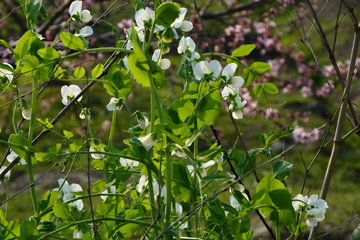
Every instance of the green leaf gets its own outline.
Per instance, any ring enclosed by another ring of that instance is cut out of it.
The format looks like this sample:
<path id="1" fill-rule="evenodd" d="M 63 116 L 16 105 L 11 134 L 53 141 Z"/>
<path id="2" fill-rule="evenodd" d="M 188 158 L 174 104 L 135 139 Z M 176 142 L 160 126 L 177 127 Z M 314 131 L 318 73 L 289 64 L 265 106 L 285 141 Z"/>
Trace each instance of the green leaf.
<path id="1" fill-rule="evenodd" d="M 63 133 L 65 137 L 69 139 L 74 136 L 72 133 L 73 132 L 66 131 L 68 130 L 63 129 Z"/>
<path id="2" fill-rule="evenodd" d="M 38 24 L 37 16 L 40 14 L 40 10 L 42 5 L 42 0 L 34 0 L 36 1 L 29 2 L 25 7 L 27 14 L 27 20 L 32 26 L 36 27 Z"/>
<path id="3" fill-rule="evenodd" d="M 50 123 L 48 118 L 45 119 L 45 121 L 40 118 L 36 118 L 36 119 L 40 124 L 43 128 L 43 131 L 46 131 L 53 128 L 53 125 Z"/>
<path id="4" fill-rule="evenodd" d="M 58 65 L 54 74 L 54 77 L 58 79 L 64 78 L 63 77 L 64 70 L 59 66 Z"/>
<path id="5" fill-rule="evenodd" d="M 47 60 L 53 60 L 58 58 L 59 57 L 58 53 L 54 48 L 50 47 L 46 48 L 43 48 L 38 50 L 37 52 L 40 57 Z"/>
<path id="6" fill-rule="evenodd" d="M 29 54 L 35 56 L 37 55 L 37 51 L 45 46 L 43 42 L 30 30 L 29 30 L 20 38 L 16 45 L 14 52 L 14 57 L 16 61 L 16 65 L 18 65 L 19 61 L 23 59 L 25 55 Z"/>
<path id="7" fill-rule="evenodd" d="M 117 45 L 118 41 L 118 40 L 120 36 L 120 32 L 118 28 L 113 25 L 105 20 L 102 19 L 101 21 L 105 22 L 111 29 L 115 35 L 115 42 L 117 46 L 118 44 Z"/>
<path id="8" fill-rule="evenodd" d="M 141 64 L 136 57 L 135 54 L 130 54 L 128 60 L 130 71 L 136 81 L 144 87 L 150 87 L 149 77 L 148 76 L 147 71 Z"/>
<path id="9" fill-rule="evenodd" d="M 198 107 L 196 116 L 197 118 L 198 123 L 197 123 L 199 128 L 208 123 L 213 125 L 215 121 L 219 115 L 222 107 L 221 98 L 219 91 L 213 91 L 212 93 L 208 94 L 206 94 L 206 96 L 201 98 Z"/>
<path id="10" fill-rule="evenodd" d="M 60 38 L 64 45 L 69 48 L 73 50 L 83 50 L 84 48 L 84 46 L 82 41 L 79 37 L 73 36 L 75 35 L 69 32 L 63 32 L 61 33 L 60 34 Z"/>
<path id="11" fill-rule="evenodd" d="M 52 207 L 57 200 L 57 198 L 60 192 L 58 191 L 51 191 L 53 192 L 47 191 L 43 197 L 39 204 L 40 208 L 40 209 L 42 212 L 49 208 L 50 207 Z"/>
<path id="12" fill-rule="evenodd" d="M 93 68 L 92 72 L 92 76 L 93 78 L 97 78 L 100 77 L 103 72 L 104 67 L 103 64 L 100 63 L 98 64 Z"/>
<path id="13" fill-rule="evenodd" d="M 31 217 L 29 218 L 24 220 L 24 221 L 21 226 L 20 231 L 20 240 L 35 240 L 39 238 L 41 236 L 39 232 L 36 227 L 36 223 Z"/>
<path id="14" fill-rule="evenodd" d="M 75 78 L 79 79 L 83 77 L 84 76 L 86 72 L 84 68 L 82 67 L 78 67 L 74 72 L 74 74 Z"/>
<path id="15" fill-rule="evenodd" d="M 162 88 L 165 84 L 167 82 L 167 78 L 165 77 L 164 73 L 160 67 L 157 64 L 153 67 L 155 67 L 155 71 L 153 73 L 154 84 L 156 88 Z"/>
<path id="16" fill-rule="evenodd" d="M 65 203 L 57 202 L 59 203 L 55 203 L 53 209 L 53 213 L 58 217 L 67 219 L 67 221 L 73 221 L 73 218 L 71 217 L 70 210 L 71 209 L 69 205 Z"/>
<path id="17" fill-rule="evenodd" d="M 244 82 L 245 86 L 249 86 L 250 85 L 254 82 L 255 78 L 254 74 L 247 68 L 245 68 L 243 72 L 243 76 L 245 83 Z"/>
<path id="18" fill-rule="evenodd" d="M 0 38 L 0 43 L 1 43 L 8 49 L 13 53 L 14 53 L 14 52 L 10 46 L 5 40 L 1 39 Z"/>
<path id="19" fill-rule="evenodd" d="M 280 161 L 276 161 L 273 166 L 273 173 L 275 178 L 281 181 L 285 180 L 289 175 L 291 171 L 293 168 L 293 164 L 292 164 L 288 162 L 283 160 L 278 160 Z"/>
<path id="20" fill-rule="evenodd" d="M 18 134 L 11 134 L 9 138 L 9 142 L 13 143 L 20 146 L 27 147 L 33 156 L 36 151 L 34 147 L 30 144 L 24 133 L 21 131 L 19 131 Z M 15 147 L 11 147 L 12 150 L 21 158 L 26 159 L 26 152 L 20 149 Z"/>
<path id="21" fill-rule="evenodd" d="M 179 17 L 180 9 L 179 11 L 179 6 L 177 3 L 171 2 L 165 2 L 160 5 L 157 8 L 155 12 L 155 23 L 159 25 L 163 26 L 167 28 L 175 21 L 175 19 Z"/>
<path id="22" fill-rule="evenodd" d="M 257 97 L 259 97 L 263 95 L 264 94 L 264 90 L 261 84 L 257 85 L 254 87 L 254 92 Z"/>
<path id="23" fill-rule="evenodd" d="M 271 68 L 271 65 L 268 64 L 263 62 L 255 62 L 250 66 L 250 70 L 251 69 L 253 70 L 261 73 L 266 71 Z"/>
<path id="24" fill-rule="evenodd" d="M 120 98 L 121 97 L 125 99 L 126 100 L 130 94 L 132 90 L 132 84 L 130 76 L 128 71 L 122 70 L 119 69 L 117 65 L 112 65 L 108 70 L 106 75 L 105 75 L 104 79 L 107 83 L 108 84 L 104 84 L 104 86 L 108 93 L 116 98 Z"/>
<path id="25" fill-rule="evenodd" d="M 260 181 L 256 189 L 256 193 L 253 197 L 251 201 L 254 205 L 272 205 L 278 212 L 280 225 L 288 227 L 290 231 L 295 231 L 295 218 L 296 214 L 292 205 L 292 200 L 291 195 L 286 187 L 280 181 L 269 175 L 267 175 Z M 266 218 L 270 219 L 271 221 L 275 222 L 275 213 L 273 208 L 265 207 L 260 209 L 264 214 Z"/>
<path id="26" fill-rule="evenodd" d="M 249 55 L 253 50 L 254 48 L 255 50 L 256 46 L 255 44 L 245 44 L 247 45 L 242 45 L 238 48 L 233 51 L 232 54 L 233 57 L 240 57 Z"/>
<path id="27" fill-rule="evenodd" d="M 53 66 L 52 64 L 45 66 L 43 65 L 45 64 L 40 64 L 35 72 L 35 77 L 37 77 L 39 81 L 49 81 L 53 73 Z"/>
<path id="28" fill-rule="evenodd" d="M 172 165 L 172 178 L 177 181 L 177 184 L 179 184 L 183 187 L 190 189 L 191 189 L 191 185 L 189 179 L 186 169 L 186 165 L 185 167 L 182 163 L 177 162 L 173 162 Z"/>
<path id="29" fill-rule="evenodd" d="M 217 181 L 225 179 L 227 179 L 230 177 L 228 176 L 217 174 L 214 175 L 208 175 L 202 178 L 205 181 Z"/>
<path id="30" fill-rule="evenodd" d="M 264 83 L 263 86 L 264 90 L 270 94 L 277 94 L 279 92 L 277 87 L 272 83 L 268 82 Z"/>

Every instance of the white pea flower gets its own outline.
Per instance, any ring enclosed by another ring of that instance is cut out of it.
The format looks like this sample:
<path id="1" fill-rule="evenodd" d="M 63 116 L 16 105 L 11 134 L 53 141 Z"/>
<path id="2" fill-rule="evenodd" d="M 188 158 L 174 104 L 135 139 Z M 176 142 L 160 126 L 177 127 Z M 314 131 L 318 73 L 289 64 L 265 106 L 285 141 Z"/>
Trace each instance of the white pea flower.
<path id="1" fill-rule="evenodd" d="M 10 163 L 14 161 L 18 156 L 15 152 L 11 150 L 9 154 L 6 159 L 9 161 L 7 162 L 11 162 Z M 25 160 L 21 158 L 19 162 L 17 163 L 21 165 L 26 165 L 26 161 Z"/>
<path id="2" fill-rule="evenodd" d="M 0 68 L 0 78 L 3 77 L 5 77 L 11 82 L 14 76 L 14 73 L 13 72 L 6 69 Z M 2 63 L 5 65 L 9 66 L 9 68 L 13 69 L 13 67 L 8 63 Z"/>
<path id="3" fill-rule="evenodd" d="M 194 69 L 194 74 L 197 79 L 201 80 L 205 78 L 207 78 L 210 84 L 213 83 L 216 78 L 219 77 L 221 70 L 221 66 L 220 62 L 216 60 L 212 60 L 210 63 L 207 61 L 202 61 L 196 64 L 195 68 Z"/>
<path id="4" fill-rule="evenodd" d="M 101 159 L 105 157 L 105 154 L 96 153 L 92 153 L 91 156 L 92 158 L 97 159 Z M 89 150 L 90 152 L 101 151 L 99 152 L 104 152 L 104 148 L 102 148 L 98 150 L 97 150 L 93 147 L 91 146 Z"/>
<path id="5" fill-rule="evenodd" d="M 127 167 L 131 169 L 135 167 L 138 167 L 139 166 L 139 162 L 137 161 L 135 161 L 130 159 L 126 159 L 121 157 L 119 160 L 121 165 L 124 167 Z"/>
<path id="6" fill-rule="evenodd" d="M 243 86 L 244 82 L 244 80 L 242 77 L 238 76 L 234 76 L 235 72 L 237 68 L 237 64 L 235 63 L 231 63 L 227 65 L 226 65 L 222 72 L 222 75 L 225 76 L 226 81 L 225 82 L 225 83 L 230 85 L 234 88 L 237 89 Z"/>
<path id="7" fill-rule="evenodd" d="M 89 10 L 82 10 L 82 1 L 73 1 L 70 6 L 69 10 L 70 16 L 78 15 L 81 21 L 84 22 L 89 22 L 92 18 L 91 14 Z M 74 18 L 73 19 L 74 21 Z"/>
<path id="8" fill-rule="evenodd" d="M 121 109 L 123 105 L 123 101 L 121 97 L 120 99 L 114 98 L 112 97 L 109 103 L 108 105 L 107 103 L 106 109 L 107 107 L 108 111 L 114 111 L 121 110 Z"/>
<path id="9" fill-rule="evenodd" d="M 116 187 L 114 186 L 110 186 L 110 190 L 111 192 L 109 193 L 115 194 L 116 190 Z M 101 195 L 103 196 L 99 196 L 103 199 L 103 202 L 105 202 L 108 196 L 109 195 Z M 108 193 L 108 188 L 105 189 L 105 190 L 100 193 L 104 194 L 108 194 L 109 192 Z"/>
<path id="10" fill-rule="evenodd" d="M 93 34 L 94 33 L 92 28 L 90 26 L 86 26 L 82 28 L 79 33 L 77 33 L 73 34 L 77 37 L 81 37 L 80 36 L 84 38 Z"/>
<path id="11" fill-rule="evenodd" d="M 137 138 L 142 142 L 142 143 L 144 147 L 147 151 L 154 146 L 154 145 L 157 141 L 157 139 L 155 139 L 153 135 L 155 135 L 151 133 L 145 136 Z"/>
<path id="12" fill-rule="evenodd" d="M 225 86 L 222 91 L 221 93 L 222 97 L 222 98 L 227 99 L 230 97 L 231 100 L 231 96 L 235 96 L 238 95 L 238 91 L 237 91 L 233 88 L 230 86 Z"/>
<path id="13" fill-rule="evenodd" d="M 233 100 L 229 106 L 229 109 L 232 110 L 232 117 L 235 119 L 242 119 L 243 117 L 243 112 L 241 111 L 241 107 L 242 108 L 246 105 L 247 101 L 246 100 L 242 100 L 240 96 L 238 95 L 236 95 L 235 99 Z"/>
<path id="14" fill-rule="evenodd" d="M 156 49 L 153 54 L 152 59 L 154 61 L 159 65 L 162 70 L 166 70 L 170 67 L 171 63 L 170 60 L 166 59 L 167 58 L 162 59 L 161 49 L 160 51 L 160 49 Z"/>
<path id="15" fill-rule="evenodd" d="M 231 196 L 230 194 L 230 205 L 235 209 L 238 211 L 241 211 L 242 209 L 241 205 L 239 203 L 232 194 Z"/>
<path id="16" fill-rule="evenodd" d="M 141 128 L 144 129 L 148 126 L 149 122 L 148 118 L 144 116 L 142 117 L 144 118 L 138 118 L 137 120 Z"/>
<path id="17" fill-rule="evenodd" d="M 315 227 L 319 224 L 318 223 L 325 219 L 325 214 L 328 207 L 326 201 L 322 199 L 318 199 L 318 195 L 316 194 L 311 195 L 309 198 L 307 196 L 303 196 L 299 193 L 293 200 L 292 204 L 296 212 L 300 211 L 301 212 L 305 212 L 306 214 L 306 224 L 310 227 Z"/>
<path id="18" fill-rule="evenodd" d="M 147 6 L 145 9 L 141 9 L 137 11 L 135 15 L 135 19 L 137 26 L 138 26 L 142 29 L 145 29 L 145 26 L 149 28 L 151 27 L 152 23 L 153 20 L 154 22 L 155 15 L 154 11 L 150 10 Z"/>
<path id="19" fill-rule="evenodd" d="M 138 36 L 140 41 L 143 42 L 144 40 L 145 35 L 144 33 L 144 29 L 141 28 L 137 26 L 134 27 L 134 28 Z M 128 31 L 131 32 L 131 29 L 124 29 L 126 35 L 127 41 L 126 49 L 131 49 L 133 48 L 133 44 L 131 39 L 130 39 Z M 128 66 L 127 69 L 129 70 Z"/>
<path id="20" fill-rule="evenodd" d="M 59 186 L 62 186 L 61 191 L 61 192 L 59 195 L 60 199 L 62 196 L 63 201 L 65 202 L 78 197 L 77 193 L 82 192 L 82 187 L 78 184 L 71 184 L 71 185 L 66 181 L 63 179 L 59 179 L 58 182 Z M 84 205 L 82 200 L 80 199 L 69 203 L 68 204 L 69 206 L 74 207 L 75 207 L 80 211 L 83 209 Z M 59 191 L 59 188 L 56 188 L 52 190 L 55 191 Z"/>
<path id="21" fill-rule="evenodd" d="M 196 47 L 196 45 L 194 41 L 190 37 L 186 37 L 186 38 L 183 36 L 180 41 L 177 50 L 179 54 L 186 53 L 186 51 L 190 51 L 188 52 L 193 53 L 195 51 Z"/>
<path id="22" fill-rule="evenodd" d="M 61 87 L 62 102 L 64 105 L 68 105 L 74 97 L 76 97 L 81 91 L 80 87 L 79 87 L 76 85 L 72 85 L 68 86 L 66 85 Z M 81 95 L 81 97 L 76 101 L 81 101 L 82 97 Z"/>
<path id="23" fill-rule="evenodd" d="M 5 180 L 6 178 L 6 180 L 9 179 L 10 175 L 10 171 L 8 171 L 5 175 L 3 179 L 1 179 L 0 183 L 1 185 L 1 182 Z M 0 169 L 0 175 L 6 168 L 6 166 L 2 166 Z"/>
<path id="24" fill-rule="evenodd" d="M 73 239 L 81 239 L 83 235 L 82 231 L 77 229 L 75 229 L 73 235 Z"/>
<path id="25" fill-rule="evenodd" d="M 211 160 L 207 162 L 202 164 L 198 169 L 200 172 L 201 177 L 205 177 L 207 174 L 206 170 L 215 164 L 215 161 Z M 194 177 L 194 169 L 193 165 L 187 165 L 188 170 L 192 177 Z"/>
<path id="26" fill-rule="evenodd" d="M 139 180 L 139 182 L 136 186 L 136 190 L 139 194 L 140 193 L 146 190 L 148 186 L 148 177 L 144 175 L 142 175 Z M 153 187 L 154 195 L 156 199 L 160 192 L 159 191 L 159 186 L 155 178 L 151 178 L 153 179 Z M 166 199 L 166 187 L 164 186 L 161 191 L 161 197 L 165 197 Z M 148 197 L 148 194 L 145 194 L 146 197 Z"/>
<path id="27" fill-rule="evenodd" d="M 81 119 L 85 119 L 86 116 L 87 120 L 90 120 L 91 116 L 90 109 L 86 108 L 83 108 L 79 116 Z"/>
<path id="28" fill-rule="evenodd" d="M 180 29 L 179 28 L 184 32 L 187 32 L 192 30 L 193 29 L 193 25 L 190 21 L 184 20 L 187 10 L 186 8 L 179 8 L 180 12 L 179 17 L 171 24 L 171 28 L 172 27 L 176 29 Z"/>

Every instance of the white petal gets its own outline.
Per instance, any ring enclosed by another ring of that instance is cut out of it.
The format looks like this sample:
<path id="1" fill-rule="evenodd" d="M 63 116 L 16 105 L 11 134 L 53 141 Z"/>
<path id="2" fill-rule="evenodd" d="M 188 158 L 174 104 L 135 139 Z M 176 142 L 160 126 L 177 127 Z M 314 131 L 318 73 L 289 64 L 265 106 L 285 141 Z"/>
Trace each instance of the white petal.
<path id="1" fill-rule="evenodd" d="M 158 140 L 153 138 L 153 133 L 152 135 L 151 133 L 147 135 L 143 137 L 141 137 L 137 138 L 141 141 L 146 150 L 149 150 L 156 142 Z"/>
<path id="2" fill-rule="evenodd" d="M 28 109 L 22 108 L 22 115 L 24 119 L 29 120 L 31 119 L 31 110 L 32 112 L 31 108 L 26 108 Z"/>
<path id="3" fill-rule="evenodd" d="M 208 74 L 212 72 L 210 72 L 209 63 L 206 61 L 202 61 L 198 63 L 197 64 L 194 69 L 194 74 L 197 79 L 201 80 L 204 76 L 204 74 Z"/>
<path id="4" fill-rule="evenodd" d="M 65 193 L 63 197 L 63 201 L 65 202 L 70 200 L 74 198 L 72 194 L 70 193 Z"/>
<path id="5" fill-rule="evenodd" d="M 84 22 L 89 22 L 92 18 L 92 16 L 89 10 L 83 10 L 81 16 L 81 20 Z"/>
<path id="6" fill-rule="evenodd" d="M 68 104 L 67 93 L 68 87 L 69 86 L 65 85 L 61 87 L 61 93 L 63 100 L 62 98 L 62 102 L 65 106 L 66 105 Z"/>
<path id="7" fill-rule="evenodd" d="M 83 234 L 82 233 L 80 230 L 76 229 L 75 229 L 73 234 L 73 238 L 76 239 L 81 239 Z"/>
<path id="8" fill-rule="evenodd" d="M 153 54 L 152 58 L 153 62 L 154 60 L 157 64 L 161 58 L 160 54 L 161 52 L 161 50 L 160 49 L 156 49 Z"/>
<path id="9" fill-rule="evenodd" d="M 82 1 L 73 1 L 70 6 L 69 10 L 70 16 L 72 16 L 78 14 L 80 15 L 82 11 Z"/>
<path id="10" fill-rule="evenodd" d="M 318 221 L 314 218 L 309 218 L 306 220 L 306 224 L 310 227 L 316 227 L 318 225 Z"/>
<path id="11" fill-rule="evenodd" d="M 234 110 L 232 113 L 233 118 L 236 119 L 243 119 L 243 114 L 241 110 L 239 108 L 238 110 Z"/>
<path id="12" fill-rule="evenodd" d="M 234 74 L 236 70 L 237 66 L 237 64 L 235 63 L 231 63 L 227 65 L 226 65 L 223 70 L 222 75 L 232 77 Z"/>
<path id="13" fill-rule="evenodd" d="M 235 95 L 237 94 L 235 90 L 234 88 L 233 90 L 233 88 L 229 86 L 225 86 L 222 91 L 221 93 L 222 97 L 226 99 L 228 98 L 231 93 L 231 95 Z"/>
<path id="14" fill-rule="evenodd" d="M 73 34 L 77 37 L 82 36 L 80 37 L 84 37 L 84 38 L 93 34 L 93 30 L 90 26 L 86 26 L 82 28 L 79 33 L 75 34 Z"/>
<path id="15" fill-rule="evenodd" d="M 240 88 L 242 87 L 244 83 L 244 79 L 242 77 L 238 76 L 234 76 L 234 78 L 233 76 L 229 82 L 228 82 L 232 87 L 236 88 Z"/>
<path id="16" fill-rule="evenodd" d="M 82 187 L 78 184 L 71 184 L 70 187 L 71 190 L 70 191 L 75 193 L 78 192 L 82 192 Z"/>
<path id="17" fill-rule="evenodd" d="M 211 160 L 207 162 L 202 165 L 202 168 L 206 169 L 207 168 L 213 166 L 215 163 L 215 161 Z"/>
<path id="18" fill-rule="evenodd" d="M 220 62 L 216 60 L 212 60 L 209 64 L 211 72 L 213 72 L 214 77 L 216 77 L 216 78 L 220 75 L 221 71 L 221 66 Z"/>
<path id="19" fill-rule="evenodd" d="M 171 61 L 168 59 L 163 59 L 161 60 L 159 65 L 162 70 L 167 70 L 171 65 Z"/>
<path id="20" fill-rule="evenodd" d="M 181 26 L 180 29 L 184 32 L 188 32 L 192 30 L 193 28 L 193 24 L 189 21 L 183 21 Z"/>

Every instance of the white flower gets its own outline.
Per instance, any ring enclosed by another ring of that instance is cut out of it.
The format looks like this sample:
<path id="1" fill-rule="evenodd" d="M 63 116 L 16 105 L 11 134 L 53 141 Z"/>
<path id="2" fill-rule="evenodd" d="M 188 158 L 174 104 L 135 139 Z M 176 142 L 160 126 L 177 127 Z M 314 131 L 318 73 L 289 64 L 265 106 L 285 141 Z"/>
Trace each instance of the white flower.
<path id="1" fill-rule="evenodd" d="M 79 33 L 77 33 L 73 34 L 77 37 L 81 37 L 80 36 L 84 38 L 93 34 L 93 30 L 90 26 L 86 26 L 82 28 Z"/>
<path id="2" fill-rule="evenodd" d="M 128 72 L 129 70 L 128 58 L 126 55 L 122 60 L 122 61 L 124 65 Z"/>
<path id="3" fill-rule="evenodd" d="M 105 157 L 105 154 L 93 153 L 91 155 L 92 158 L 97 159 L 101 159 Z M 104 148 L 102 148 L 98 150 L 97 150 L 93 147 L 91 146 L 89 150 L 90 152 L 101 151 L 99 152 L 104 152 Z"/>
<path id="4" fill-rule="evenodd" d="M 130 159 L 126 159 L 121 157 L 119 160 L 121 165 L 124 167 L 129 167 L 131 169 L 135 167 L 138 167 L 139 166 L 139 162 L 137 161 L 132 160 Z"/>
<path id="5" fill-rule="evenodd" d="M 305 212 L 306 214 L 306 224 L 310 227 L 316 227 L 320 221 L 324 220 L 325 218 L 326 209 L 328 208 L 326 201 L 322 199 L 318 199 L 318 195 L 316 194 L 311 195 L 309 198 L 307 196 L 303 196 L 299 193 L 293 200 L 292 204 L 294 208 L 295 211 Z"/>
<path id="6" fill-rule="evenodd" d="M 14 76 L 14 73 L 6 69 L 4 69 L 0 68 L 0 78 L 3 77 L 5 77 L 11 82 Z M 14 68 L 8 63 L 3 63 L 3 64 L 8 66 L 12 69 Z"/>
<path id="7" fill-rule="evenodd" d="M 207 162 L 202 164 L 198 169 L 200 172 L 201 177 L 205 177 L 207 174 L 206 169 L 207 169 L 215 164 L 215 161 L 211 160 Z M 192 177 L 194 177 L 194 169 L 193 165 L 187 165 L 188 170 Z"/>
<path id="8" fill-rule="evenodd" d="M 7 179 L 10 177 L 10 171 L 9 171 L 5 174 L 4 178 Z M 2 166 L 0 169 L 0 175 L 6 168 L 6 166 Z M 4 180 L 3 178 L 2 180 Z M 0 183 L 1 185 L 1 181 Z"/>
<path id="9" fill-rule="evenodd" d="M 148 118 L 144 116 L 142 117 L 144 118 L 138 118 L 137 120 L 141 128 L 144 129 L 148 126 L 149 122 Z"/>
<path id="10" fill-rule="evenodd" d="M 15 152 L 11 150 L 9 156 L 8 154 L 7 159 L 10 163 L 14 161 L 18 156 Z M 26 165 L 26 161 L 25 160 L 21 158 L 19 162 L 17 163 L 21 165 Z"/>
<path id="11" fill-rule="evenodd" d="M 236 96 L 238 94 L 235 89 L 230 86 L 225 86 L 222 91 L 221 94 L 224 99 L 228 99 L 230 95 L 231 96 Z"/>
<path id="12" fill-rule="evenodd" d="M 148 186 L 148 180 L 147 176 L 144 175 L 143 174 L 139 180 L 139 182 L 136 186 L 136 190 L 139 194 L 140 193 L 144 191 L 145 191 Z M 153 187 L 154 195 L 156 198 L 159 194 L 159 186 L 155 178 L 152 178 L 153 182 Z M 166 198 L 166 187 L 164 186 L 161 191 L 161 196 Z M 148 194 L 144 195 L 147 197 L 148 197 Z M 166 199 L 165 200 L 166 202 Z"/>
<path id="13" fill-rule="evenodd" d="M 142 29 L 145 29 L 145 24 L 147 27 L 151 27 L 152 21 L 153 21 L 155 17 L 155 13 L 147 7 L 145 9 L 141 9 L 137 11 L 135 15 L 135 19 L 137 26 L 138 26 Z"/>
<path id="14" fill-rule="evenodd" d="M 232 110 L 232 117 L 235 119 L 241 119 L 243 118 L 243 114 L 241 110 L 241 108 L 242 108 L 246 105 L 247 101 L 246 100 L 242 100 L 240 96 L 238 95 L 237 94 L 234 100 L 233 100 L 229 106 L 229 109 Z"/>
<path id="15" fill-rule="evenodd" d="M 207 61 L 202 61 L 196 64 L 195 68 L 194 69 L 194 74 L 196 78 L 200 80 L 205 78 L 211 83 L 218 77 L 219 77 L 221 70 L 221 66 L 220 62 L 216 60 L 212 60 L 210 63 Z"/>
<path id="16" fill-rule="evenodd" d="M 111 192 L 109 193 L 115 194 L 116 190 L 116 187 L 114 186 L 110 186 L 110 190 Z M 99 196 L 103 199 L 103 202 L 105 202 L 108 196 L 109 195 L 101 195 L 103 196 Z M 109 192 L 108 193 L 108 188 L 105 189 L 105 190 L 100 193 L 104 194 L 108 194 Z"/>
<path id="17" fill-rule="evenodd" d="M 193 24 L 189 21 L 184 20 L 187 10 L 186 8 L 179 8 L 180 12 L 179 17 L 171 24 L 171 28 L 172 27 L 176 29 L 180 28 L 182 31 L 187 32 L 192 30 L 193 26 Z"/>
<path id="18" fill-rule="evenodd" d="M 154 61 L 159 65 L 162 70 L 166 70 L 170 67 L 171 63 L 170 60 L 163 58 L 165 59 L 162 59 L 162 55 L 161 53 L 160 55 L 161 51 L 160 49 L 156 49 L 153 54 L 152 59 Z"/>
<path id="19" fill-rule="evenodd" d="M 82 189 L 80 185 L 78 184 L 71 184 L 71 185 L 66 181 L 63 179 L 59 179 L 58 182 L 59 186 L 62 186 L 60 195 L 59 196 L 59 197 L 63 197 L 63 201 L 65 202 L 78 197 L 79 196 L 75 194 L 82 191 Z M 75 207 L 80 211 L 83 209 L 84 205 L 82 200 L 80 199 L 73 202 L 68 203 L 69 206 L 74 207 Z M 55 191 L 59 191 L 59 188 L 56 188 L 52 190 Z"/>
<path id="20" fill-rule="evenodd" d="M 153 147 L 153 146 L 157 141 L 158 140 L 154 138 L 152 133 L 149 134 L 143 137 L 138 137 L 139 141 L 141 141 L 144 147 L 147 151 L 151 148 Z"/>
<path id="21" fill-rule="evenodd" d="M 238 76 L 234 76 L 235 72 L 237 68 L 237 64 L 235 63 L 231 63 L 227 65 L 226 65 L 222 72 L 222 75 L 225 76 L 226 82 L 224 83 L 231 85 L 234 89 L 242 87 L 244 83 L 244 79 L 242 77 Z"/>
<path id="22" fill-rule="evenodd" d="M 131 31 L 131 29 L 124 29 L 126 36 L 127 40 L 128 39 L 126 47 L 126 49 L 130 49 L 133 48 L 133 44 L 132 41 L 129 36 L 128 31 L 132 32 Z M 140 41 L 142 42 L 144 41 L 145 33 L 144 35 L 144 30 L 141 28 L 137 26 L 134 27 L 134 28 L 137 33 L 138 36 Z M 128 69 L 129 71 L 129 68 Z"/>
<path id="23" fill-rule="evenodd" d="M 121 110 L 121 109 L 123 105 L 122 99 L 112 98 L 114 97 L 112 97 L 109 103 L 106 107 L 108 110 L 108 111 L 112 111 Z"/>
<path id="24" fill-rule="evenodd" d="M 84 22 L 89 22 L 92 18 L 91 14 L 89 10 L 82 10 L 82 1 L 73 1 L 70 6 L 69 10 L 70 16 L 78 15 L 79 16 L 81 21 Z"/>
<path id="25" fill-rule="evenodd" d="M 80 231 L 82 230 L 75 229 L 73 234 L 73 238 L 76 239 L 81 239 L 83 235 L 84 234 Z"/>
<path id="26" fill-rule="evenodd" d="M 177 49 L 179 54 L 186 53 L 186 51 L 190 51 L 188 52 L 192 53 L 194 52 L 196 47 L 195 42 L 191 39 L 193 38 L 187 37 L 182 37 L 179 43 L 179 45 Z"/>
<path id="27" fill-rule="evenodd" d="M 76 97 L 81 91 L 80 87 L 79 87 L 76 85 L 72 85 L 68 86 L 66 85 L 61 87 L 62 102 L 64 105 L 68 105 L 74 97 Z M 81 97 L 76 101 L 81 101 L 82 97 L 81 95 Z"/>
<path id="28" fill-rule="evenodd" d="M 85 119 L 86 116 L 87 120 L 90 120 L 91 116 L 90 109 L 86 108 L 83 108 L 79 116 L 81 119 Z"/>

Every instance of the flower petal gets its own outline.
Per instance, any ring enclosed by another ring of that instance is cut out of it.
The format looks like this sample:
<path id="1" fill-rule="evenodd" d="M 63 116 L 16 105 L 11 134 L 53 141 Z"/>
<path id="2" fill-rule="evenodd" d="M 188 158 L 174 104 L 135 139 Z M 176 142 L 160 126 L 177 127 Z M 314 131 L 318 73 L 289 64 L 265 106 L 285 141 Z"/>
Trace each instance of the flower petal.
<path id="1" fill-rule="evenodd" d="M 78 14 L 80 15 L 82 11 L 82 1 L 73 1 L 70 6 L 69 9 L 70 16 L 72 16 Z"/>
<path id="2" fill-rule="evenodd" d="M 82 28 L 79 33 L 74 34 L 74 36 L 79 37 L 79 36 L 84 37 L 84 38 L 89 36 L 93 34 L 93 30 L 90 26 L 86 26 Z"/>
<path id="3" fill-rule="evenodd" d="M 92 16 L 89 10 L 83 10 L 81 16 L 81 20 L 84 22 L 89 22 L 92 18 Z"/>
<path id="4" fill-rule="evenodd" d="M 211 72 L 213 72 L 213 76 L 217 78 L 220 75 L 221 71 L 221 66 L 220 62 L 216 60 L 212 60 L 209 64 Z"/>

